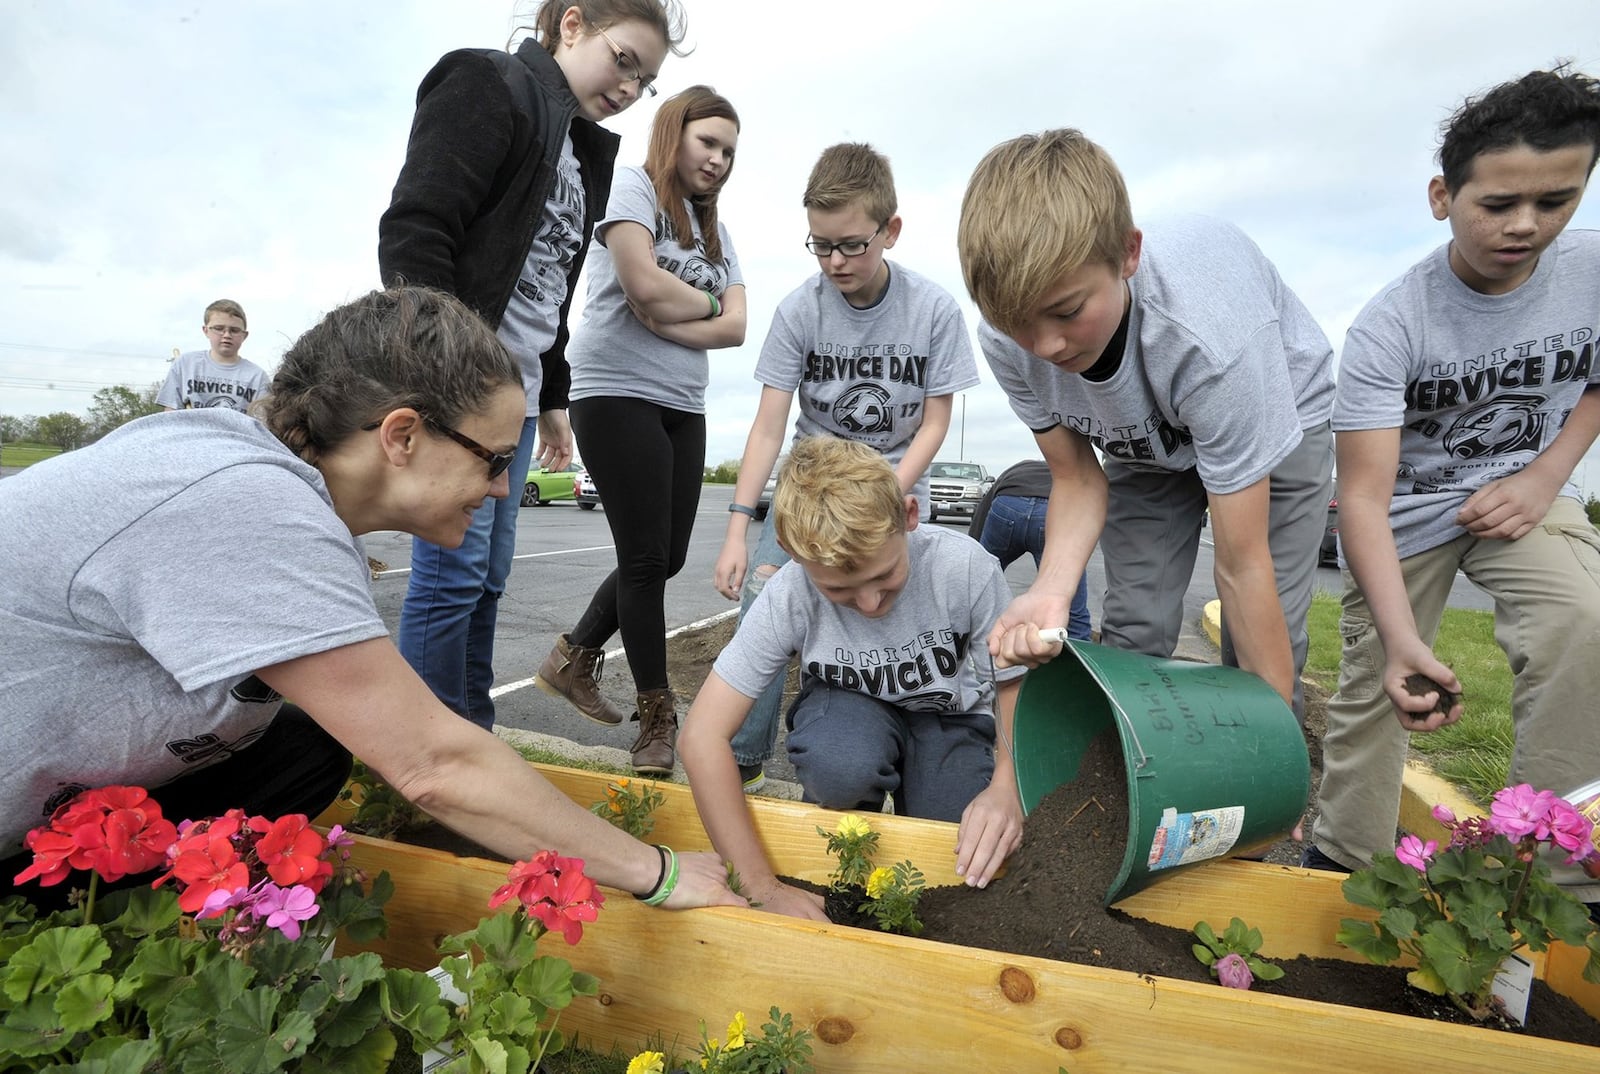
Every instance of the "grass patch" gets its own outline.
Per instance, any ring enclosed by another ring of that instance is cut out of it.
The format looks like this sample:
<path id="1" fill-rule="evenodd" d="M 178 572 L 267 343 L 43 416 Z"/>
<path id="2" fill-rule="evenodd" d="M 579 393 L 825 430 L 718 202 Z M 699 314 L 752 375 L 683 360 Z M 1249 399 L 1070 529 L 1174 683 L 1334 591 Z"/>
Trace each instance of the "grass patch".
<path id="1" fill-rule="evenodd" d="M 1462 719 L 1456 724 L 1432 733 L 1411 735 L 1411 745 L 1435 771 L 1481 803 L 1487 803 L 1495 791 L 1505 787 L 1514 743 L 1510 710 L 1512 678 L 1507 658 L 1494 639 L 1491 612 L 1446 608 L 1434 649 L 1436 656 L 1455 671 L 1464 688 Z M 1314 595 L 1308 619 L 1310 642 L 1305 674 L 1331 694 L 1337 687 L 1341 644 L 1338 597 L 1320 592 Z"/>
<path id="2" fill-rule="evenodd" d="M 588 759 L 572 758 L 558 752 L 524 742 L 510 743 L 523 758 L 531 763 L 546 764 L 602 773 L 632 777 L 636 774 L 631 767 L 624 767 Z"/>
<path id="3" fill-rule="evenodd" d="M 52 445 L 20 441 L 6 443 L 0 446 L 0 459 L 6 467 L 23 468 L 50 457 L 60 454 L 60 449 Z"/>

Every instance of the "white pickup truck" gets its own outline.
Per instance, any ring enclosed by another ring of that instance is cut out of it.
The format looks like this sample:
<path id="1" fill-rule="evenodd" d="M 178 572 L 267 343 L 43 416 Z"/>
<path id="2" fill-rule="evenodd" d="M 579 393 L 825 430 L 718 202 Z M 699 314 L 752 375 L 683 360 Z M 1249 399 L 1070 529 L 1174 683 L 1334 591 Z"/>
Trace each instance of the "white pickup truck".
<path id="1" fill-rule="evenodd" d="M 940 515 L 972 517 L 982 497 L 995 479 L 981 463 L 960 461 L 934 461 L 929 469 L 929 519 L 936 520 Z"/>

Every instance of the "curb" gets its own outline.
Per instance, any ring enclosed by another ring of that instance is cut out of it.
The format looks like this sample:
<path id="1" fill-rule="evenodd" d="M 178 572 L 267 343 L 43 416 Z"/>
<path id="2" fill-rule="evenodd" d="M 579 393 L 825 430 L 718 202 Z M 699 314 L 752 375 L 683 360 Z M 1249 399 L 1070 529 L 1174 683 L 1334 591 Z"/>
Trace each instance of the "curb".
<path id="1" fill-rule="evenodd" d="M 514 747 L 528 745 L 558 755 L 576 764 L 592 764 L 618 770 L 630 778 L 675 783 L 687 785 L 687 779 L 680 761 L 676 764 L 671 777 L 643 777 L 632 775 L 632 756 L 630 751 L 617 747 L 598 745 L 585 745 L 553 735 L 496 725 L 494 733 Z M 762 797 L 799 801 L 801 797 L 801 787 L 797 784 L 769 776 L 758 795 Z"/>
<path id="2" fill-rule="evenodd" d="M 1221 607 L 1220 599 L 1216 599 L 1206 603 L 1203 610 L 1202 625 L 1205 633 L 1212 643 L 1220 649 L 1221 645 L 1220 623 Z"/>

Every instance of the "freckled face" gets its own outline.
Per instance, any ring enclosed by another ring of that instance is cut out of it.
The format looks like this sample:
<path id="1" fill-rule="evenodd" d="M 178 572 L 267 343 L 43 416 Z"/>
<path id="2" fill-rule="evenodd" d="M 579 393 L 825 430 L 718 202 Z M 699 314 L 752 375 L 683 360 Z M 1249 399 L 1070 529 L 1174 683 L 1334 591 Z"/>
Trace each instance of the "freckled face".
<path id="1" fill-rule="evenodd" d="M 906 537 L 902 534 L 890 540 L 880 552 L 851 571 L 800 561 L 812 582 L 827 599 L 838 605 L 852 608 L 868 618 L 880 618 L 888 613 L 909 579 L 909 554 Z"/>
<path id="2" fill-rule="evenodd" d="M 1587 143 L 1544 152 L 1520 144 L 1503 150 L 1481 154 L 1473 160 L 1471 175 L 1453 195 L 1448 191 L 1442 177 L 1434 177 L 1429 188 L 1430 205 L 1436 219 L 1449 221 L 1452 235 L 1449 263 L 1460 279 L 1471 288 L 1484 294 L 1504 294 L 1516 289 L 1531 276 L 1543 251 L 1555 240 L 1577 210 L 1585 187 L 1595 148 Z"/>

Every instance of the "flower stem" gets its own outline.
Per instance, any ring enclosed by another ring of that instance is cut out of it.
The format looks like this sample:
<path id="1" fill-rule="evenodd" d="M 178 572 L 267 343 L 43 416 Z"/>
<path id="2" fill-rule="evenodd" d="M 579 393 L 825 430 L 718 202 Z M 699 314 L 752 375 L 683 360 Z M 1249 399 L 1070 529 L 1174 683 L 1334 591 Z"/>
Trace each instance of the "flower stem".
<path id="1" fill-rule="evenodd" d="M 99 878 L 98 872 L 90 871 L 88 893 L 84 904 L 82 924 L 86 926 L 93 924 L 93 915 Z"/>

